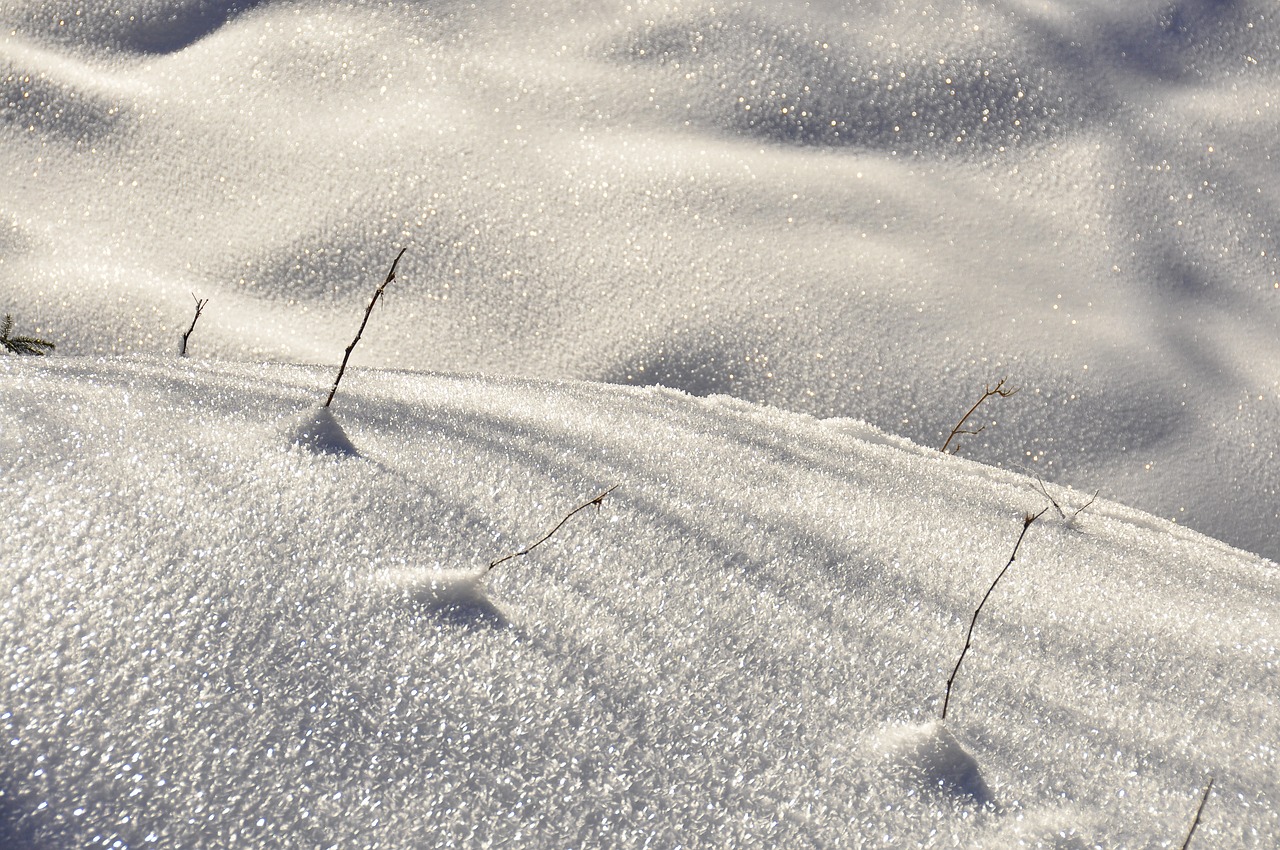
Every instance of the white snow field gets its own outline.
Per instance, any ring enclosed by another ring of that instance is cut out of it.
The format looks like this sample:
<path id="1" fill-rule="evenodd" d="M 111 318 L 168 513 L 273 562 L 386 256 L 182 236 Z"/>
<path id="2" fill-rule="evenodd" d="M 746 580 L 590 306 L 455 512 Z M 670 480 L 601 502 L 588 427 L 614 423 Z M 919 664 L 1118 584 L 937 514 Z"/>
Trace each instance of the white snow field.
<path id="1" fill-rule="evenodd" d="M 0 309 L 21 333 L 57 342 L 52 357 L 0 357 L 0 848 L 778 847 L 1181 848 L 1209 778 L 1214 780 L 1192 847 L 1280 847 L 1280 440 L 1280 11 L 1273 0 L 899 0 L 335 2 L 331 0 L 6 0 L 0 7 Z M 402 248 L 397 277 L 373 312 L 332 408 L 319 408 L 371 295 Z M 1041 512 L 984 608 L 942 724 L 942 701 L 975 608 L 1011 555 L 1027 513 Z M 1020 392 L 982 405 L 953 458 L 937 450 L 965 410 L 1003 377 Z M 209 299 L 182 359 L 176 353 L 196 299 Z M 485 573 L 488 563 L 526 548 L 568 517 L 549 540 Z"/>
<path id="2" fill-rule="evenodd" d="M 1280 465 L 1273 428 L 1280 414 L 1280 15 L 1273 0 L 897 0 L 778 2 L 544 0 L 534 3 L 235 0 L 5 0 L 0 16 L 0 297 L 22 329 L 39 329 L 68 354 L 171 353 L 198 297 L 211 300 L 191 350 L 194 356 L 326 364 L 349 341 L 352 321 L 398 250 L 407 246 L 400 282 L 354 362 L 366 366 L 669 386 L 700 395 L 720 393 L 814 415 L 854 417 L 934 447 L 984 387 L 1007 375 L 1021 395 L 983 413 L 1000 422 L 961 448 L 965 456 L 1107 495 L 1272 558 L 1280 558 Z"/>
<path id="3" fill-rule="evenodd" d="M 197 847 L 1180 847 L 1207 779 L 1216 781 L 1195 839 L 1198 847 L 1273 848 L 1280 837 L 1279 577 L 1272 563 L 1104 499 L 1066 522 L 1052 509 L 1029 527 L 1017 559 L 982 611 L 943 726 L 936 720 L 973 608 L 1010 555 L 1026 513 L 1050 506 L 1027 477 L 921 448 L 855 420 L 821 420 L 721 397 L 702 399 L 669 390 L 366 370 L 350 371 L 330 412 L 315 416 L 330 370 L 135 355 L 124 358 L 0 358 L 0 502 L 7 519 L 0 626 L 0 819 L 11 847 Z M 576 513 L 543 545 L 482 575 L 489 562 L 529 546 L 575 508 L 615 484 L 600 506 Z M 1075 512 L 1087 495 L 1050 486 L 1063 509 Z"/>

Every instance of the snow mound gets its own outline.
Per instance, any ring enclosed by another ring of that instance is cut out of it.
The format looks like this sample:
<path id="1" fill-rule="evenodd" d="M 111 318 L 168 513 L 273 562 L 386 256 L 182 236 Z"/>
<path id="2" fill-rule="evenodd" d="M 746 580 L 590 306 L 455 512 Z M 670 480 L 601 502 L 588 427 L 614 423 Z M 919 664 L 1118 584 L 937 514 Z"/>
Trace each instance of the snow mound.
<path id="1" fill-rule="evenodd" d="M 485 587 L 486 573 L 478 570 L 457 570 L 425 568 L 402 568 L 383 572 L 376 580 L 379 585 L 392 591 L 414 608 L 435 613 L 455 621 L 488 623 L 494 625 L 507 625 L 507 618 L 490 599 Z"/>
<path id="2" fill-rule="evenodd" d="M 925 724 L 890 727 L 873 737 L 869 743 L 870 750 L 882 759 L 886 769 L 923 793 L 940 793 L 968 799 L 981 806 L 995 805 L 995 799 L 982 775 L 978 762 L 958 741 L 948 726 L 940 721 Z"/>
<path id="3" fill-rule="evenodd" d="M 328 407 L 321 406 L 304 413 L 296 424 L 289 431 L 290 443 L 318 454 L 327 454 L 351 457 L 359 456 L 359 451 L 351 441 Z"/>

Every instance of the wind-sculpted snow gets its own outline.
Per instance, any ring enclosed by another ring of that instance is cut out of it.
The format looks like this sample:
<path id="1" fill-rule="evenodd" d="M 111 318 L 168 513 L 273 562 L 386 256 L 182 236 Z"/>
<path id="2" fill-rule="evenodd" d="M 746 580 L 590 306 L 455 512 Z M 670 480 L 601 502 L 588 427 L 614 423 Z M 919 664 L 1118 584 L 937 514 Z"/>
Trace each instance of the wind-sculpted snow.
<path id="1" fill-rule="evenodd" d="M 1053 57 L 1027 53 L 987 34 L 987 26 L 924 9 L 903 28 L 889 27 L 879 15 L 832 24 L 797 22 L 755 7 L 708 8 L 703 18 L 691 20 L 683 15 L 652 21 L 612 51 L 618 58 L 638 63 L 653 63 L 668 71 L 666 115 L 699 125 L 710 121 L 769 141 L 854 146 L 900 152 L 968 153 L 989 152 L 1060 135 L 1064 124 L 1081 121 L 1091 113 L 1075 102 L 1092 96 L 1082 85 L 1071 86 L 1071 72 L 1054 66 Z M 990 16 L 973 18 L 990 24 Z"/>
<path id="2" fill-rule="evenodd" d="M 1049 506 L 1032 480 L 924 449 L 854 420 L 821 421 L 724 398 L 699 399 L 666 390 L 351 370 L 330 413 L 359 454 L 316 452 L 294 444 L 295 429 L 328 385 L 328 370 L 162 358 L 92 358 L 0 359 L 0 507 L 7 519 L 0 593 L 0 844 L 22 848 L 137 847 L 687 846 L 869 847 L 1162 846 L 1181 840 L 1208 775 L 1216 779 L 1198 840 L 1219 848 L 1271 847 L 1280 836 L 1276 729 L 1279 581 L 1273 564 L 1101 498 L 1068 524 L 1051 511 L 1030 528 L 1014 566 L 986 607 L 943 726 L 936 722 L 945 683 L 977 599 L 1008 555 L 1025 511 Z M 540 538 L 574 506 L 616 483 L 602 505 L 573 517 L 544 545 L 483 575 L 487 564 Z M 1080 508 L 1088 495 L 1050 487 L 1066 510 Z"/>
<path id="3" fill-rule="evenodd" d="M 172 53 L 187 47 L 214 32 L 237 16 L 259 4 L 257 0 L 136 0 L 78 3 L 73 7 L 51 5 L 41 0 L 9 0 L 6 17 L 16 31 L 42 39 L 101 52 L 126 51 L 155 54 Z"/>
<path id="4" fill-rule="evenodd" d="M 19 324 L 58 342 L 59 354 L 171 353 L 197 296 L 210 302 L 192 342 L 193 357 L 329 363 L 348 341 L 367 296 L 399 249 L 408 247 L 399 277 L 355 357 L 356 365 L 639 384 L 730 395 L 815 415 L 858 417 L 923 444 L 938 445 L 984 387 L 1006 375 L 1021 394 L 982 413 L 987 429 L 960 447 L 966 456 L 1105 494 L 1274 558 L 1280 555 L 1280 463 L 1268 434 L 1279 413 L 1280 184 L 1272 177 L 1280 151 L 1280 21 L 1268 2 L 998 3 L 852 2 L 259 3 L 84 3 L 76 14 L 41 0 L 21 0 L 0 10 L 0 298 Z"/>

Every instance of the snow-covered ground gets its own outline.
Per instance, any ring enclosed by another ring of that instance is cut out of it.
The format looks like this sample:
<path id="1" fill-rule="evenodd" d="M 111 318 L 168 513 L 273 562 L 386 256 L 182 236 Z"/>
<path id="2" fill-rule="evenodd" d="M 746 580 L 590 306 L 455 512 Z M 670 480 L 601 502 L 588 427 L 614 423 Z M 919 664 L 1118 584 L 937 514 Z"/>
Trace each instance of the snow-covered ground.
<path id="1" fill-rule="evenodd" d="M 1274 559 L 1280 556 L 1280 466 L 1271 424 L 1280 419 L 1280 19 L 1271 0 L 922 2 L 637 2 L 557 0 L 527 4 L 97 0 L 68 8 L 45 0 L 7 0 L 0 18 L 0 301 L 71 354 L 171 353 L 198 297 L 210 298 L 195 356 L 327 363 L 348 342 L 354 317 L 400 247 L 408 247 L 400 283 L 355 362 L 370 366 L 653 385 L 748 399 L 814 415 L 854 417 L 935 447 L 983 387 L 1005 375 L 1024 392 L 990 412 L 1000 424 L 963 448 L 966 456 L 1108 495 Z"/>
<path id="2" fill-rule="evenodd" d="M 1271 563 L 1104 499 L 1066 523 L 1052 508 L 1029 528 L 1016 561 L 985 607 L 941 727 L 941 700 L 974 607 L 1011 553 L 1025 514 L 1050 505 L 1026 477 L 922 448 L 853 420 L 819 420 L 720 397 L 703 400 L 668 390 L 395 372 L 350 372 L 323 428 L 313 426 L 330 370 L 158 357 L 107 358 L 2 359 L 0 504 L 6 509 L 0 779 L 11 847 L 901 847 L 1179 847 L 1209 776 L 1216 783 L 1198 839 L 1213 847 L 1272 847 L 1280 836 L 1280 757 L 1277 752 L 1280 579 Z M 614 484 L 603 504 L 576 514 L 545 544 L 480 576 L 489 562 L 533 544 L 571 510 Z M 1065 511 L 1081 507 L 1088 495 L 1049 486 Z M 297 446 L 330 446 L 344 433 L 356 454 Z"/>
<path id="3" fill-rule="evenodd" d="M 417 2 L 8 0 L 0 10 L 0 313 L 59 346 L 52 358 L 0 358 L 0 508 L 10 519 L 0 552 L 0 846 L 33 847 L 742 846 L 1180 847 L 1208 777 L 1216 780 L 1196 841 L 1219 848 L 1280 846 L 1280 763 L 1277 759 L 1280 353 L 1280 17 L 1270 0 L 999 0 L 995 2 Z M 975 605 L 1009 557 L 1026 513 L 1043 510 L 982 615 L 943 726 L 940 702 Z M 317 412 L 371 293 L 403 247 L 398 277 L 374 312 L 331 411 Z M 936 450 L 981 391 L 1007 375 L 1018 394 L 984 404 L 956 459 Z M 616 484 L 600 506 L 577 513 L 544 545 L 481 576 L 489 561 L 529 546 L 574 508 Z M 196 296 L 209 299 L 183 360 L 175 352 Z"/>

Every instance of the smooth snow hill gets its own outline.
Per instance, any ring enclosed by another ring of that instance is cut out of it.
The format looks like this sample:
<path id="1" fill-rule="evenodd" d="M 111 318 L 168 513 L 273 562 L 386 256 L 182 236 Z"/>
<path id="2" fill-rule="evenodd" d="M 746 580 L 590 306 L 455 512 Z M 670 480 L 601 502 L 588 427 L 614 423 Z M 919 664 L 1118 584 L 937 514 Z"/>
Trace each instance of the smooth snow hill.
<path id="1" fill-rule="evenodd" d="M 546 847 L 1180 847 L 1207 779 L 1216 781 L 1195 840 L 1204 848 L 1273 848 L 1280 842 L 1279 576 L 1273 563 L 1101 498 L 1068 522 L 1051 508 L 1032 527 L 979 621 L 943 727 L 935 721 L 973 608 L 1010 555 L 1025 513 L 1049 507 L 1035 480 L 929 450 L 852 419 L 822 420 L 725 398 L 598 384 L 351 369 L 328 416 L 315 412 L 333 374 L 299 366 L 139 357 L 0 358 L 0 510 L 7 519 L 0 576 L 0 833 L 11 848 Z M 546 544 L 481 576 L 487 563 L 532 544 L 577 506 L 616 484 L 600 506 L 573 515 Z M 1079 509 L 1088 495 L 1049 486 L 1065 510 Z"/>
<path id="2" fill-rule="evenodd" d="M 984 386 L 1006 375 L 1024 392 L 983 415 L 1000 421 L 963 449 L 969 457 L 1108 495 L 1274 559 L 1280 557 L 1280 462 L 1272 432 L 1280 416 L 1280 19 L 1273 0 L 990 0 L 809 0 L 542 0 L 536 3 L 283 0 L 87 0 L 69 8 L 52 0 L 7 0 L 0 9 L 0 306 L 68 354 L 171 353 L 198 297 L 211 299 L 193 347 L 199 356 L 324 363 L 349 340 L 352 321 L 399 248 L 409 247 L 387 310 L 355 358 L 363 366 L 661 385 L 700 395 L 725 394 L 813 415 L 856 417 L 925 445 L 937 445 Z"/>

